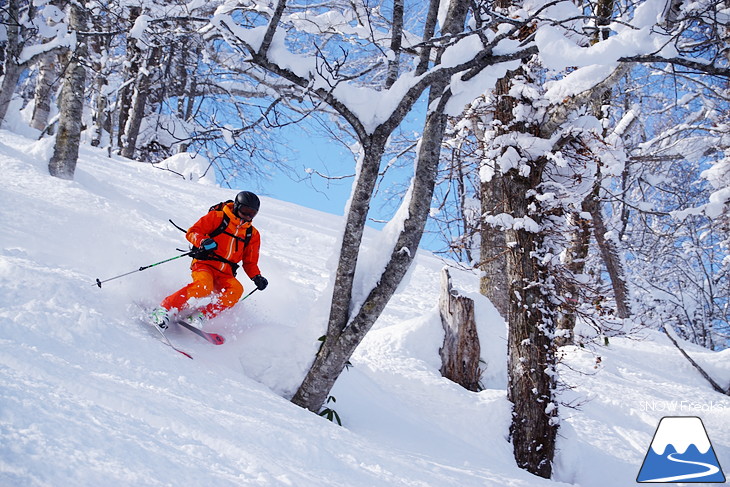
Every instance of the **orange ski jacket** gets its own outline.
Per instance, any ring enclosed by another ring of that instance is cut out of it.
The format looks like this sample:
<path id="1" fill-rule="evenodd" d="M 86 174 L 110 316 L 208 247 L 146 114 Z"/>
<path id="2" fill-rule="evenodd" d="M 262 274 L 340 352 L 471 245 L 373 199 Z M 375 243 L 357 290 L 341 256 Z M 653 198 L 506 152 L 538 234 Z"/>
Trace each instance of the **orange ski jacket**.
<path id="1" fill-rule="evenodd" d="M 211 252 L 217 256 L 236 264 L 241 262 L 242 267 L 249 278 L 261 274 L 258 264 L 260 245 L 260 235 L 257 229 L 249 222 L 245 222 L 236 216 L 233 210 L 233 202 L 223 205 L 222 211 L 210 211 L 189 228 L 186 234 L 188 241 L 197 247 L 219 227 L 225 216 L 229 219 L 228 226 L 219 234 L 212 237 L 217 243 L 217 248 Z M 206 265 L 226 274 L 234 275 L 234 270 L 231 265 L 223 261 L 203 259 L 193 259 L 191 268 L 200 265 Z M 251 234 L 249 241 L 244 246 L 247 230 L 250 226 Z"/>

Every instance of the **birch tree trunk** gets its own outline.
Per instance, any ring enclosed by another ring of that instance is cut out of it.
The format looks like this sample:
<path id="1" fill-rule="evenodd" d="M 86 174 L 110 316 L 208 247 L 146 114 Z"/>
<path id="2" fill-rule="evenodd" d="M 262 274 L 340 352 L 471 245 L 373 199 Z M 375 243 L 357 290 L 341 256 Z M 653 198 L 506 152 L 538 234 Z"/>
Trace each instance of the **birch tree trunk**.
<path id="1" fill-rule="evenodd" d="M 4 120 L 22 72 L 22 68 L 18 63 L 18 57 L 21 48 L 20 43 L 20 28 L 18 24 L 19 13 L 19 4 L 18 0 L 10 0 L 7 5 L 6 12 L 2 19 L 5 23 L 6 35 L 6 44 L 2 83 L 0 86 L 0 126 Z"/>
<path id="2" fill-rule="evenodd" d="M 52 52 L 46 52 L 40 58 L 38 62 L 38 76 L 34 93 L 34 107 L 31 122 L 30 124 L 32 128 L 42 131 L 46 130 L 51 110 L 51 94 L 52 84 L 55 78 L 55 63 L 58 57 L 56 53 Z"/>
<path id="3" fill-rule="evenodd" d="M 569 222 L 574 228 L 569 240 L 569 244 L 565 254 L 564 265 L 572 276 L 584 273 L 586 259 L 588 255 L 591 232 L 591 226 L 589 221 L 582 217 L 580 213 L 574 212 L 568 216 Z M 557 321 L 556 332 L 556 346 L 562 346 L 574 343 L 574 330 L 576 322 L 575 308 L 579 305 L 580 290 L 573 280 L 567 282 L 562 291 L 565 302 Z"/>
<path id="4" fill-rule="evenodd" d="M 134 93 L 131 107 L 125 128 L 125 140 L 121 155 L 130 159 L 134 157 L 135 152 L 142 121 L 144 117 L 147 104 L 147 100 L 150 94 L 151 86 L 151 75 L 149 70 L 156 69 L 160 58 L 160 48 L 156 46 L 152 48 L 146 63 L 146 69 L 141 71 L 138 76 Z"/>
<path id="5" fill-rule="evenodd" d="M 93 36 L 90 42 L 90 48 L 93 58 L 92 70 L 95 74 L 94 79 L 93 127 L 91 139 L 91 146 L 98 147 L 101 145 L 104 138 L 104 131 L 111 133 L 111 126 L 109 114 L 108 93 L 108 79 L 109 73 L 102 61 L 106 59 L 109 49 L 110 40 L 105 36 Z M 98 32 L 103 32 L 108 29 L 108 20 L 105 18 L 94 18 L 94 29 Z"/>
<path id="6" fill-rule="evenodd" d="M 85 39 L 77 37 L 75 51 L 69 54 L 70 58 L 63 81 L 59 104 L 60 114 L 57 136 L 53 154 L 49 162 L 49 173 L 53 176 L 65 179 L 73 179 L 79 151 L 79 145 L 82 126 L 83 105 L 85 93 L 84 89 L 86 74 L 84 63 L 87 56 L 87 48 Z M 85 29 L 86 21 L 86 10 L 81 4 L 74 2 L 69 5 L 69 26 L 72 31 L 78 32 Z"/>
<path id="7" fill-rule="evenodd" d="M 126 70 L 126 79 L 119 91 L 117 145 L 119 149 L 120 153 L 126 145 L 125 129 L 131 108 L 135 85 L 140 69 L 142 54 L 140 50 L 137 46 L 137 40 L 133 38 L 128 38 L 127 43 L 127 57 L 129 61 Z M 137 19 L 141 14 L 141 7 L 129 6 L 128 30 L 131 30 Z"/>

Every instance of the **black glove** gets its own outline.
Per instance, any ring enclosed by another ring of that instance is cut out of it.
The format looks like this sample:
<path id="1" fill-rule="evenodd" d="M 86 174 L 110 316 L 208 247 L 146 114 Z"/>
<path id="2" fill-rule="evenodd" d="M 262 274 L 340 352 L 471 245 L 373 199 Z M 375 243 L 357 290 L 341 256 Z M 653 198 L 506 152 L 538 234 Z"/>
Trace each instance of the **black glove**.
<path id="1" fill-rule="evenodd" d="M 201 243 L 200 248 L 206 251 L 208 251 L 213 250 L 217 248 L 217 243 L 211 238 L 205 238 Z"/>
<path id="2" fill-rule="evenodd" d="M 196 259 L 201 259 L 207 257 L 210 253 L 206 250 L 201 247 L 194 247 L 190 250 L 189 255 L 192 257 Z"/>
<path id="3" fill-rule="evenodd" d="M 258 290 L 263 290 L 268 286 L 268 282 L 266 278 L 259 274 L 259 275 L 254 276 L 252 279 L 255 284 L 256 285 Z"/>
<path id="4" fill-rule="evenodd" d="M 213 250 L 217 248 L 217 244 L 214 240 L 210 238 L 205 238 L 201 243 L 199 247 L 195 247 L 191 250 L 190 255 L 194 258 L 200 259 L 208 257 L 212 252 Z"/>

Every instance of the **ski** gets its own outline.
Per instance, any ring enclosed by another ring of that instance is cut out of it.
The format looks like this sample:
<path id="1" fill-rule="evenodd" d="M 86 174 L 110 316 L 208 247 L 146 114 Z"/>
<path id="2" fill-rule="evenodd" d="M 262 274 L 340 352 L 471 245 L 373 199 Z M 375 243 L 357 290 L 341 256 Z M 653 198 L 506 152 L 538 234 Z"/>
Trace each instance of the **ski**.
<path id="1" fill-rule="evenodd" d="M 177 320 L 175 323 L 192 332 L 196 334 L 211 343 L 217 345 L 222 345 L 225 341 L 224 337 L 218 334 L 214 333 L 209 333 L 199 329 L 181 320 Z"/>
<path id="2" fill-rule="evenodd" d="M 185 356 L 190 359 L 194 358 L 188 353 L 180 349 L 173 345 L 169 339 L 162 330 L 158 326 L 154 325 L 151 325 L 160 333 L 163 342 L 174 350 Z"/>

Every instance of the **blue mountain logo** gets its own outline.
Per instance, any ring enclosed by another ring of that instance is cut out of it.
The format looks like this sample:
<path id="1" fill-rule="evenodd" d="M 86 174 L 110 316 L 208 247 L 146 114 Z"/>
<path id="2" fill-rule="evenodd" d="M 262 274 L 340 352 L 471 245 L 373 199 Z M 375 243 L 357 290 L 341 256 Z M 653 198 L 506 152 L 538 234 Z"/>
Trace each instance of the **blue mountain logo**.
<path id="1" fill-rule="evenodd" d="M 672 483 L 676 482 L 691 483 L 697 482 L 710 483 L 724 483 L 726 480 L 700 417 L 664 417 L 660 421 L 637 478 L 637 483 Z"/>

